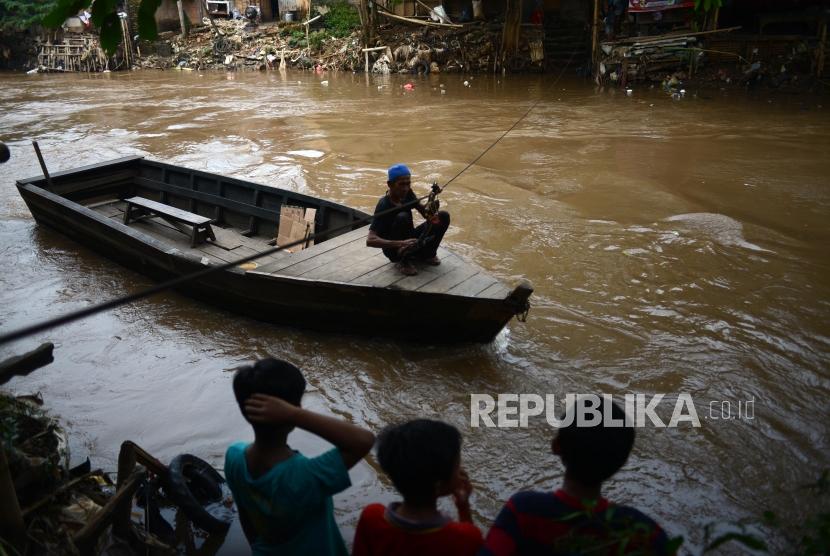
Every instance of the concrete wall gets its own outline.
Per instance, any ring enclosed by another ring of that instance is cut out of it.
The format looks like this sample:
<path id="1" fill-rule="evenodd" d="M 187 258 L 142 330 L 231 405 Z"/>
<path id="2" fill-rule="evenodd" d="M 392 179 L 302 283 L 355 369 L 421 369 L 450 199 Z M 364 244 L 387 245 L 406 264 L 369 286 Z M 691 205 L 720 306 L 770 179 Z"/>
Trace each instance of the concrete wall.
<path id="1" fill-rule="evenodd" d="M 177 4 L 175 0 L 163 0 L 162 3 L 155 13 L 155 18 L 159 31 L 180 31 L 181 28 L 179 18 Z M 203 17 L 206 16 L 201 0 L 182 0 L 184 11 L 191 24 L 200 25 Z"/>

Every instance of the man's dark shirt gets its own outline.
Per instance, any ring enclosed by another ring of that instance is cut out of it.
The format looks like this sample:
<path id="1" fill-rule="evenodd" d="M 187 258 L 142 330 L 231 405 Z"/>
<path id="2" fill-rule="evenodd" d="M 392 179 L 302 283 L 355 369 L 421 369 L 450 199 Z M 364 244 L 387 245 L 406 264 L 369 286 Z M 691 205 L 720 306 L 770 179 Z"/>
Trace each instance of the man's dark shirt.
<path id="1" fill-rule="evenodd" d="M 410 218 L 410 222 L 412 222 L 411 210 L 415 207 L 415 205 L 405 208 L 399 207 L 392 202 L 388 195 L 384 195 L 377 203 L 374 213 L 375 215 L 394 208 L 398 209 L 381 216 L 374 216 L 369 229 L 374 232 L 380 237 L 384 239 L 391 239 L 391 232 L 393 224 L 397 215 L 401 213 L 408 213 Z M 411 189 L 401 204 L 407 204 L 418 199 Z"/>

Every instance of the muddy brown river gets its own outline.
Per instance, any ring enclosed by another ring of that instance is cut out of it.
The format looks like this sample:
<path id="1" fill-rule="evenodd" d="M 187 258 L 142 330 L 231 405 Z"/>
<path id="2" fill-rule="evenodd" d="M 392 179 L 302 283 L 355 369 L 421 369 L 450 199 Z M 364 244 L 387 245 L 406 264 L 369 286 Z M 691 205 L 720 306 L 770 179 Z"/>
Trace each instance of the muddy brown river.
<path id="1" fill-rule="evenodd" d="M 253 436 L 232 399 L 232 368 L 268 354 L 292 360 L 304 370 L 311 386 L 305 405 L 378 430 L 388 423 L 421 416 L 449 420 L 464 433 L 463 459 L 476 488 L 472 501 L 476 520 L 485 530 L 509 495 L 523 488 L 554 489 L 564 471 L 547 449 L 553 430 L 542 417 L 532 417 L 527 428 L 472 428 L 470 395 L 592 393 L 691 396 L 701 426 L 640 427 L 630 462 L 605 487 L 607 497 L 642 508 L 698 552 L 706 525 L 759 516 L 768 507 L 798 523 L 813 508 L 799 485 L 815 481 L 830 464 L 830 156 L 830 107 L 813 97 L 774 97 L 715 91 L 674 100 L 658 90 L 637 87 L 631 97 L 567 78 L 436 75 L 413 80 L 414 90 L 404 92 L 405 76 L 375 77 L 353 74 L 145 72 L 103 75 L 0 75 L 0 139 L 10 145 L 13 159 L 0 167 L 0 246 L 4 268 L 0 281 L 0 330 L 6 331 L 146 287 L 152 282 L 35 223 L 14 187 L 14 180 L 41 174 L 29 141 L 38 139 L 51 172 L 135 154 L 320 196 L 370 212 L 385 189 L 385 167 L 400 161 L 412 166 L 416 192 L 453 177 L 539 101 L 520 125 L 441 194 L 453 220 L 446 245 L 506 281 L 527 277 L 536 287 L 527 324 L 514 321 L 489 345 L 437 346 L 318 333 L 263 324 L 168 293 L 0 347 L 0 359 L 54 341 L 56 362 L 5 387 L 15 393 L 42 392 L 48 407 L 70 424 L 73 457 L 114 472 L 120 442 L 130 438 L 165 462 L 186 451 L 221 467 L 226 446 Z M 337 519 L 349 543 L 361 508 L 396 496 L 371 457 L 352 472 L 353 487 L 335 499 Z M 324 441 L 296 431 L 291 445 L 313 455 L 326 449 Z M 220 552 L 231 555 L 248 547 L 235 525 Z M 667 418 L 675 405 L 662 402 L 656 412 Z"/>

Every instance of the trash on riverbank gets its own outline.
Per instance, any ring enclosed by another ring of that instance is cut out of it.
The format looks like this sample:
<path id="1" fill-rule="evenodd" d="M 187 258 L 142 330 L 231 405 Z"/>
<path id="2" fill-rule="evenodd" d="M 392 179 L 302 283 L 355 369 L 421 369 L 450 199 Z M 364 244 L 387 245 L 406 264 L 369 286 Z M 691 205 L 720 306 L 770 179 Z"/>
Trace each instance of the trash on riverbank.
<path id="1" fill-rule="evenodd" d="M 359 32 L 343 37 L 334 37 L 321 30 L 310 30 L 307 36 L 304 24 L 285 22 L 261 25 L 255 28 L 247 27 L 234 20 L 216 20 L 217 27 L 223 34 L 218 36 L 208 24 L 191 30 L 186 40 L 172 33 L 161 33 L 160 40 L 153 43 L 139 42 L 140 57 L 137 65 L 146 68 L 167 69 L 176 68 L 242 70 L 266 70 L 284 68 L 357 71 L 364 71 L 366 64 Z M 501 27 L 476 24 L 457 29 L 412 28 L 404 24 L 395 23 L 381 27 L 375 46 L 388 46 L 386 50 L 369 53 L 369 69 L 376 73 L 428 73 L 474 71 L 495 71 L 501 36 Z M 513 65 L 524 67 L 530 64 L 531 45 L 525 45 L 527 63 Z M 531 52 L 540 60 L 537 48 Z"/>
<path id="2" fill-rule="evenodd" d="M 88 458 L 80 465 L 70 468 L 67 434 L 57 419 L 42 409 L 43 401 L 40 395 L 14 397 L 0 392 L 0 438 L 4 465 L 0 465 L 0 490 L 7 508 L 0 512 L 0 536 L 4 542 L 27 554 L 72 554 L 116 551 L 121 554 L 144 554 L 149 548 L 159 553 L 176 554 L 179 548 L 188 546 L 221 545 L 233 516 L 233 501 L 223 479 L 209 464 L 191 455 L 179 455 L 167 467 L 132 442 L 123 442 L 120 453 L 117 485 L 104 470 L 92 469 Z"/>

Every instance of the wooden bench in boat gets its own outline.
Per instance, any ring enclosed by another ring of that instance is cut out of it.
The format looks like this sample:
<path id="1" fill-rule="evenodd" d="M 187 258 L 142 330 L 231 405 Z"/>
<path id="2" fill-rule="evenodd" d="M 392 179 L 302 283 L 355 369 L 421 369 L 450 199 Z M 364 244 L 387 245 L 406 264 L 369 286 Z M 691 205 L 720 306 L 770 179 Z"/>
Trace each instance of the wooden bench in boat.
<path id="1" fill-rule="evenodd" d="M 191 229 L 191 248 L 209 239 L 217 241 L 210 223 L 212 219 L 141 197 L 132 197 L 124 200 L 126 207 L 124 214 L 124 224 L 142 217 L 157 215 L 172 222 L 188 225 Z"/>

